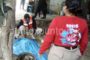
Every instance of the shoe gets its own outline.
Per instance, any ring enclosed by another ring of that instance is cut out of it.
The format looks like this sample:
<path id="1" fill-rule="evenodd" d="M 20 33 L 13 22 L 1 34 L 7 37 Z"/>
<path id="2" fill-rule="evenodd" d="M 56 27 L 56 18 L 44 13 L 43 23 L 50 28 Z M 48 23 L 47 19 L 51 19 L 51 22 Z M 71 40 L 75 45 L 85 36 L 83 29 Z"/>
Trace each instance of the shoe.
<path id="1" fill-rule="evenodd" d="M 46 17 L 42 17 L 41 19 L 46 19 Z"/>

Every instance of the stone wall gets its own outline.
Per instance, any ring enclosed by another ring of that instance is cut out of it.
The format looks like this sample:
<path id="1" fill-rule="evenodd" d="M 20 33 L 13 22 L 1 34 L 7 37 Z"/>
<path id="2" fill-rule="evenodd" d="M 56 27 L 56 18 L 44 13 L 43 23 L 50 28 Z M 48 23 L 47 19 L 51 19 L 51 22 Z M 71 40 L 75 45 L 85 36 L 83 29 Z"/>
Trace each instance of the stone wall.
<path id="1" fill-rule="evenodd" d="M 51 11 L 58 14 L 60 13 L 62 1 L 63 2 L 66 0 L 50 0 L 50 4 L 49 7 L 50 11 Z"/>

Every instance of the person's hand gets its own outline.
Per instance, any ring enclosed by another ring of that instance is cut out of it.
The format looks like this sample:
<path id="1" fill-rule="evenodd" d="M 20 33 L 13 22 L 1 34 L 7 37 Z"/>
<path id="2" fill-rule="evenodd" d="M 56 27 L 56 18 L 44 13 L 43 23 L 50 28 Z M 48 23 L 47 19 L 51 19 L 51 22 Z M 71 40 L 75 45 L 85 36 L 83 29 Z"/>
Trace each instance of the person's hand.
<path id="1" fill-rule="evenodd" d="M 37 54 L 41 57 L 42 57 L 42 54 Z"/>

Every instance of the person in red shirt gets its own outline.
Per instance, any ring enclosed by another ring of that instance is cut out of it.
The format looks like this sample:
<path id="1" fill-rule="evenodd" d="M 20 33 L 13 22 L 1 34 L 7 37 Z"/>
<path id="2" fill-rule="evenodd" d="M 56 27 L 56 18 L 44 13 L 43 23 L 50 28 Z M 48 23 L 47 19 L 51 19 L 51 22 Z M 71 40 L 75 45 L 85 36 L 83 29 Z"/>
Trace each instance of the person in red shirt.
<path id="1" fill-rule="evenodd" d="M 44 41 L 41 46 L 39 52 L 40 55 L 44 53 L 46 50 L 50 48 L 50 51 L 48 56 L 48 60 L 79 60 L 79 59 L 84 53 L 86 49 L 88 42 L 88 27 L 85 19 L 81 18 L 78 16 L 77 16 L 79 8 L 78 10 L 79 7 L 80 9 L 80 5 L 77 0 L 66 0 L 64 5 L 63 7 L 63 11 L 65 16 L 59 16 L 54 18 L 50 25 L 48 29 L 48 32 L 46 33 L 46 37 L 45 35 Z"/>

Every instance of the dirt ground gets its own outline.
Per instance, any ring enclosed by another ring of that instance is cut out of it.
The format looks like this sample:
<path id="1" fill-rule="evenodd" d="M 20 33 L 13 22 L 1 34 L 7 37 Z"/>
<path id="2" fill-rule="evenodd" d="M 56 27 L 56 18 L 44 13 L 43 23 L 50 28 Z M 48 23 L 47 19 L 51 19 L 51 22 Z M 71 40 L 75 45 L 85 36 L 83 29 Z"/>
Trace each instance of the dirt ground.
<path id="1" fill-rule="evenodd" d="M 82 56 L 81 60 L 90 60 L 90 43 L 89 41 L 88 48 L 85 55 L 83 56 Z M 0 60 L 3 60 L 1 56 L 2 56 L 1 53 L 2 53 L 0 49 Z M 15 56 L 13 59 L 14 60 L 16 60 Z M 0 48 L 1 50 L 1 46 Z"/>

